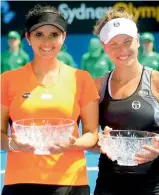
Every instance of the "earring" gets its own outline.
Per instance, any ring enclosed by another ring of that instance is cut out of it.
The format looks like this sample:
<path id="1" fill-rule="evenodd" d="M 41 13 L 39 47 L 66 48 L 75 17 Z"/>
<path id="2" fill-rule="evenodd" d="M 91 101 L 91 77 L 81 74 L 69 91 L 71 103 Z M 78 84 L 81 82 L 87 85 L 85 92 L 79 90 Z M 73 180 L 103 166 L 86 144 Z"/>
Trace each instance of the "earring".
<path id="1" fill-rule="evenodd" d="M 30 47 L 31 45 L 31 43 L 27 43 L 29 44 Z"/>

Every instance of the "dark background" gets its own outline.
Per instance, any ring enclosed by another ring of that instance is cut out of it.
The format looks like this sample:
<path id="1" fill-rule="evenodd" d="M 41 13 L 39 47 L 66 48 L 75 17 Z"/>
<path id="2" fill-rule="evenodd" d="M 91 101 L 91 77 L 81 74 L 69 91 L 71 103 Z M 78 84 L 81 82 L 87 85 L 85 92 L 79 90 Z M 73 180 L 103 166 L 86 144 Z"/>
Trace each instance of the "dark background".
<path id="1" fill-rule="evenodd" d="M 78 20 L 80 19 L 75 18 L 72 23 L 68 25 L 68 33 L 75 34 L 83 34 L 88 33 L 86 34 L 92 33 L 92 31 L 93 27 L 98 19 L 98 18 L 93 15 L 89 14 L 93 17 L 91 18 L 84 18 L 84 16 L 89 15 L 83 10 L 87 10 L 84 8 L 91 8 L 90 13 L 94 7 L 98 13 L 102 15 L 105 12 L 101 11 L 105 8 L 113 7 L 116 4 L 120 2 L 118 1 L 64 1 L 10 1 L 6 2 L 4 1 L 1 6 L 2 20 L 2 34 L 6 34 L 9 30 L 16 29 L 20 32 L 24 27 L 24 22 L 25 16 L 29 9 L 31 9 L 34 5 L 38 3 L 44 5 L 48 4 L 49 5 L 53 5 L 58 8 L 60 8 L 60 5 L 65 6 L 65 13 L 63 13 L 63 14 L 67 20 L 68 18 L 68 10 L 66 7 L 67 5 L 71 10 L 73 9 L 75 14 L 77 15 L 81 18 L 83 18 L 83 20 Z M 133 6 L 134 8 L 134 12 L 132 13 L 136 13 L 135 8 L 141 10 L 140 14 L 145 15 L 145 19 L 140 16 L 138 21 L 137 21 L 140 32 L 147 31 L 155 32 L 159 32 L 159 2 L 151 1 L 124 1 L 126 2 L 122 2 L 124 6 L 129 7 L 129 11 L 131 12 Z M 9 15 L 10 13 L 10 19 L 12 14 L 14 16 L 8 23 L 6 22 L 7 14 Z M 158 15 L 158 22 L 152 17 L 157 17 Z M 153 11 L 148 12 L 147 8 L 152 10 Z M 80 10 L 76 8 L 80 8 L 81 6 L 81 10 Z M 145 10 L 142 9 L 145 8 Z M 158 12 L 158 14 L 155 13 Z M 7 6 L 8 3 L 8 8 Z"/>
<path id="2" fill-rule="evenodd" d="M 122 3 L 122 6 L 128 7 L 128 11 L 134 14 L 140 13 L 137 23 L 140 33 L 147 31 L 152 32 L 155 38 L 155 48 L 159 53 L 159 2 L 155 1 L 94 1 L 1 1 L 1 11 L 2 15 L 1 26 L 1 31 L 2 35 L 1 42 L 1 50 L 2 52 L 7 49 L 7 33 L 11 30 L 16 30 L 20 32 L 24 29 L 25 17 L 27 13 L 35 4 L 48 5 L 52 5 L 56 7 L 61 11 L 61 5 L 65 11 L 65 12 L 62 11 L 63 16 L 67 19 L 68 23 L 68 30 L 67 37 L 65 43 L 67 50 L 73 57 L 75 61 L 77 67 L 80 67 L 81 59 L 82 55 L 87 52 L 90 39 L 94 36 L 92 33 L 93 27 L 100 16 L 104 15 L 104 14 L 109 8 Z M 29 55 L 31 60 L 33 57 L 33 53 L 30 46 L 27 44 L 25 39 L 23 39 L 23 46 L 25 50 Z M 71 23 L 68 17 L 68 13 L 73 14 L 77 15 Z M 89 9 L 89 15 L 87 10 L 86 12 L 86 8 Z M 148 12 L 150 8 L 152 11 Z M 133 12 L 131 11 L 133 7 Z M 96 11 L 96 17 L 95 13 Z"/>

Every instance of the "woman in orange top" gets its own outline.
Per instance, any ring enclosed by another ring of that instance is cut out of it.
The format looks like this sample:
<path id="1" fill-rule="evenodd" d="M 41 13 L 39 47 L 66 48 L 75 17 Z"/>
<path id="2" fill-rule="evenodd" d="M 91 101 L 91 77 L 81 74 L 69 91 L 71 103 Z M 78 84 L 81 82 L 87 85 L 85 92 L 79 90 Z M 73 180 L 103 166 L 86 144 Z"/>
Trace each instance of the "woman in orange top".
<path id="1" fill-rule="evenodd" d="M 86 162 L 84 154 L 84 150 L 88 149 L 95 145 L 97 141 L 98 127 L 98 94 L 93 80 L 89 74 L 85 71 L 78 70 L 68 66 L 57 60 L 57 56 L 64 41 L 66 36 L 66 28 L 67 24 L 65 20 L 55 8 L 50 6 L 40 6 L 38 5 L 28 12 L 26 19 L 26 30 L 25 35 L 29 45 L 31 45 L 34 52 L 34 58 L 32 62 L 16 70 L 6 72 L 1 75 L 2 87 L 2 126 L 1 130 L 2 144 L 1 149 L 8 152 L 7 163 L 5 177 L 5 184 L 1 195 L 29 195 L 56 195 L 89 195 L 89 190 L 86 169 Z M 8 125 L 8 121 L 15 122 L 13 121 L 30 118 L 68 118 L 77 121 L 80 116 L 83 128 L 83 135 L 79 137 L 77 122 L 75 126 L 74 135 L 77 139 L 73 138 L 67 146 L 57 146 L 50 149 L 52 155 L 35 155 L 33 146 L 18 142 L 15 136 L 8 137 L 7 133 Z M 50 95 L 42 98 L 46 93 Z"/>

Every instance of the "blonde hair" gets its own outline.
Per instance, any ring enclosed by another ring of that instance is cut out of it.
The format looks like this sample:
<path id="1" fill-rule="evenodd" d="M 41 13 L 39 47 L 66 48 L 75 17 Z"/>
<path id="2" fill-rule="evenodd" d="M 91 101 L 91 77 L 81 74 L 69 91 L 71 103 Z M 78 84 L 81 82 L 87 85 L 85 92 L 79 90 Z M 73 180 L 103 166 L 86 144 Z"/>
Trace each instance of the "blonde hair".
<path id="1" fill-rule="evenodd" d="M 118 18 L 124 18 L 129 19 L 135 22 L 134 17 L 133 15 L 128 13 L 124 8 L 114 8 L 112 9 L 105 14 L 104 17 L 97 21 L 96 25 L 94 27 L 93 33 L 97 35 L 99 35 L 100 32 L 103 26 L 108 22 L 113 19 Z"/>

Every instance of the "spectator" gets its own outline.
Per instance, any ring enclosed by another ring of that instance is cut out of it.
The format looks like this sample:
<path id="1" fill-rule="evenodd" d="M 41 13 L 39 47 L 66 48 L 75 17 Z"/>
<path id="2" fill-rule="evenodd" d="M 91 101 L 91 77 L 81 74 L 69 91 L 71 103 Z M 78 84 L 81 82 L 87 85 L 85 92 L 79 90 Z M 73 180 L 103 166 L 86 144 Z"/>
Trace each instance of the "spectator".
<path id="1" fill-rule="evenodd" d="M 22 66 L 30 61 L 29 56 L 21 47 L 21 38 L 18 32 L 16 31 L 10 31 L 8 34 L 8 50 L 3 52 L 2 54 L 1 61 L 1 71 L 2 73 L 6 71 L 16 69 Z"/>
<path id="2" fill-rule="evenodd" d="M 140 55 L 139 56 L 139 61 L 142 65 L 153 69 L 159 71 L 159 55 L 158 53 L 153 51 L 154 47 L 154 44 L 155 40 L 153 34 L 146 32 L 141 35 L 141 45 L 142 51 Z"/>
<path id="3" fill-rule="evenodd" d="M 103 52 L 103 48 L 101 42 L 98 38 L 93 38 L 90 40 L 88 52 L 86 53 L 82 56 L 81 65 L 81 69 L 88 71 L 92 76 L 94 78 L 100 77 L 104 75 L 107 72 L 111 71 L 114 67 L 114 66 L 112 62 L 109 58 L 108 55 Z"/>

